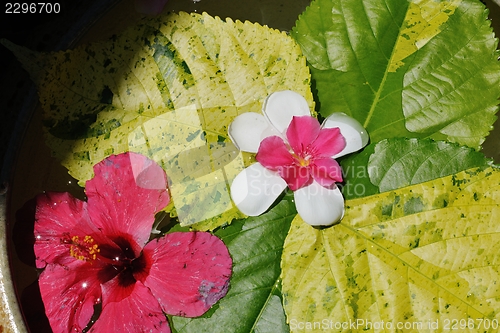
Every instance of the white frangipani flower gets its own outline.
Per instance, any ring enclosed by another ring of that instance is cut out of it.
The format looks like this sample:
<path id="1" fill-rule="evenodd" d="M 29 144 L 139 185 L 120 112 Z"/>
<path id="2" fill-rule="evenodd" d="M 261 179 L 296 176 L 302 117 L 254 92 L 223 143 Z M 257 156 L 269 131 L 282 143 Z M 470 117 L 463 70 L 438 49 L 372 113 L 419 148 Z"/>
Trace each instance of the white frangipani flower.
<path id="1" fill-rule="evenodd" d="M 293 191 L 297 211 L 305 222 L 314 226 L 329 226 L 340 220 L 344 213 L 344 199 L 336 183 L 342 181 L 342 171 L 335 159 L 363 148 L 368 142 L 369 137 L 365 129 L 354 119 L 342 113 L 335 113 L 326 118 L 321 127 L 316 118 L 312 117 L 306 100 L 299 94 L 292 91 L 279 91 L 268 96 L 263 107 L 263 115 L 252 112 L 245 113 L 235 118 L 228 130 L 229 136 L 239 150 L 253 153 L 257 153 L 256 158 L 257 162 L 245 169 L 236 177 L 231 185 L 231 196 L 236 206 L 246 215 L 257 216 L 265 212 L 288 186 Z"/>

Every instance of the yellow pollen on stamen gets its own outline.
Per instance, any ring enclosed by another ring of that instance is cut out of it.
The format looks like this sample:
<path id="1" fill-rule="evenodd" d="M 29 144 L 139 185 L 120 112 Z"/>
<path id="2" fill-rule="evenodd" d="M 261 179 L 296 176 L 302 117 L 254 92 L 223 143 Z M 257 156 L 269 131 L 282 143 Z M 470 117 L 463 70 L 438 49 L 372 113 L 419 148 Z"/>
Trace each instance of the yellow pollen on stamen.
<path id="1" fill-rule="evenodd" d="M 305 167 L 309 166 L 310 162 L 310 156 L 307 156 L 303 157 L 298 155 L 294 153 L 291 153 L 294 158 L 298 163 L 300 166 Z"/>
<path id="2" fill-rule="evenodd" d="M 307 159 L 301 158 L 298 159 L 300 166 L 305 167 L 307 167 L 310 163 L 311 162 Z"/>
<path id="3" fill-rule="evenodd" d="M 71 238 L 70 253 L 71 256 L 77 259 L 89 262 L 89 261 L 96 260 L 97 255 L 100 251 L 98 244 L 95 244 L 95 240 L 91 236 L 87 235 L 81 240 L 79 236 L 74 236 Z"/>

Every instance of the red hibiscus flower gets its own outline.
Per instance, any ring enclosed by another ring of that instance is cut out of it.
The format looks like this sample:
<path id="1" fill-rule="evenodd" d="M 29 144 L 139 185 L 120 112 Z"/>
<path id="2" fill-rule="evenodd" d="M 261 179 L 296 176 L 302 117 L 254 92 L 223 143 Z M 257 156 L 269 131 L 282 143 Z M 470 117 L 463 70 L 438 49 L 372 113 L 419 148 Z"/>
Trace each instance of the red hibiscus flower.
<path id="1" fill-rule="evenodd" d="M 46 193 L 38 196 L 35 227 L 35 251 L 37 268 L 45 268 L 39 278 L 39 285 L 47 316 L 54 332 L 80 332 L 85 329 L 89 332 L 171 332 L 165 314 L 193 317 L 201 315 L 227 293 L 232 262 L 226 246 L 218 237 L 206 232 L 181 232 L 171 233 L 148 243 L 155 214 L 166 206 L 170 200 L 164 171 L 154 162 L 141 155 L 133 153 L 126 153 L 108 158 L 94 166 L 95 177 L 86 183 L 87 201 L 82 201 L 66 193 Z M 95 323 L 88 324 L 96 317 Z"/>

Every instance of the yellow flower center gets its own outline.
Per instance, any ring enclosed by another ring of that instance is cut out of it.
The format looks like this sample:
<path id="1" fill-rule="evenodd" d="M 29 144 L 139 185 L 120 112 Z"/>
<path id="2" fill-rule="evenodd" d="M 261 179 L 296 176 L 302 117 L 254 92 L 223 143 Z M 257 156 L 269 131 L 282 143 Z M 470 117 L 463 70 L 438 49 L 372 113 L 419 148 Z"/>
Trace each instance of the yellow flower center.
<path id="1" fill-rule="evenodd" d="M 100 251 L 98 244 L 96 244 L 94 239 L 90 236 L 86 235 L 82 240 L 79 236 L 72 236 L 70 244 L 70 255 L 75 258 L 80 260 L 87 261 L 87 262 L 92 261 L 96 259 L 97 255 Z"/>
<path id="2" fill-rule="evenodd" d="M 300 166 L 305 167 L 309 166 L 310 162 L 310 160 L 305 158 L 300 158 L 298 159 Z"/>
<path id="3" fill-rule="evenodd" d="M 291 152 L 291 154 L 299 165 L 302 167 L 308 167 L 310 164 L 311 158 L 308 154 L 304 156 L 299 155 L 293 152 Z"/>

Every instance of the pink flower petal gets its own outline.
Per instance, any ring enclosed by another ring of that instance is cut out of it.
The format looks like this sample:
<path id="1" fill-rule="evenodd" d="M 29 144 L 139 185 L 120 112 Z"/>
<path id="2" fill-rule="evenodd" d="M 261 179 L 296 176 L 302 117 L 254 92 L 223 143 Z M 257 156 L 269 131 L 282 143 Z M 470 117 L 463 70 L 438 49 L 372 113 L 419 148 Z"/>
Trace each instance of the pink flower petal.
<path id="1" fill-rule="evenodd" d="M 62 241 L 76 235 L 81 236 L 90 235 L 99 231 L 91 225 L 87 210 L 87 203 L 75 198 L 68 193 L 59 193 L 51 192 L 42 194 L 37 197 L 37 206 L 35 216 L 34 234 L 35 238 L 34 250 L 36 258 L 36 264 L 38 268 L 43 268 L 48 263 L 57 263 L 63 265 L 68 264 L 76 259 L 69 255 L 69 245 Z"/>
<path id="2" fill-rule="evenodd" d="M 342 170 L 338 162 L 331 158 L 323 158 L 319 159 L 316 159 L 311 166 L 311 170 L 313 178 L 317 182 L 322 186 L 327 187 L 331 186 L 337 182 L 342 182 Z"/>
<path id="3" fill-rule="evenodd" d="M 288 149 L 282 138 L 275 136 L 265 138 L 260 145 L 259 150 L 256 156 L 256 160 L 260 163 L 265 167 L 272 170 L 276 170 L 284 166 L 290 165 L 294 163 L 294 159 Z"/>
<path id="4" fill-rule="evenodd" d="M 149 289 L 139 282 L 130 285 L 128 295 L 118 301 L 114 297 L 122 292 L 122 287 L 116 278 L 103 285 L 103 305 L 101 314 L 89 331 L 97 333 L 104 332 L 113 332 L 134 333 L 138 332 L 169 333 L 170 329 L 166 318 L 158 302 L 151 293 Z"/>
<path id="5" fill-rule="evenodd" d="M 215 303 L 227 293 L 231 272 L 232 260 L 224 243 L 218 237 L 206 232 L 175 232 L 153 241 L 146 245 L 143 252 L 144 256 L 150 264 L 149 276 L 145 277 L 144 283 L 151 291 L 162 307 L 163 311 L 168 314 L 189 317 L 194 317 L 202 315 Z"/>
<path id="6" fill-rule="evenodd" d="M 286 132 L 287 139 L 294 152 L 297 154 L 301 154 L 317 137 L 320 132 L 320 125 L 317 119 L 311 116 L 294 116 Z"/>
<path id="7" fill-rule="evenodd" d="M 88 211 L 94 225 L 100 229 L 105 235 L 111 239 L 128 235 L 133 237 L 134 242 L 130 242 L 136 257 L 149 238 L 155 214 L 166 206 L 169 200 L 165 173 L 157 163 L 139 154 L 130 152 L 111 156 L 94 166 L 95 177 L 86 182 L 86 192 L 88 199 Z"/>
<path id="8" fill-rule="evenodd" d="M 322 128 L 334 128 L 338 127 L 346 141 L 346 145 L 344 149 L 334 156 L 334 159 L 345 155 L 359 150 L 365 146 L 366 146 L 369 140 L 369 137 L 367 132 L 359 122 L 353 118 L 343 113 L 333 113 L 325 119 L 322 125 Z"/>
<path id="9" fill-rule="evenodd" d="M 55 265 L 48 265 L 39 277 L 39 286 L 46 313 L 52 329 L 54 333 L 71 332 L 81 332 L 88 324 L 94 312 L 93 305 L 99 302 L 101 295 L 100 284 L 97 279 L 100 266 L 96 265 L 91 265 L 82 261 L 78 260 L 66 267 Z"/>
<path id="10" fill-rule="evenodd" d="M 278 172 L 280 175 L 286 182 L 291 191 L 295 191 L 300 188 L 312 182 L 313 179 L 309 167 L 304 167 L 297 165 L 293 165 L 285 167 L 279 169 Z"/>
<path id="11" fill-rule="evenodd" d="M 339 128 L 323 128 L 318 135 L 317 138 L 312 145 L 311 150 L 315 152 L 316 157 L 332 157 L 340 152 L 345 148 L 346 144 L 346 140 L 342 135 Z"/>

